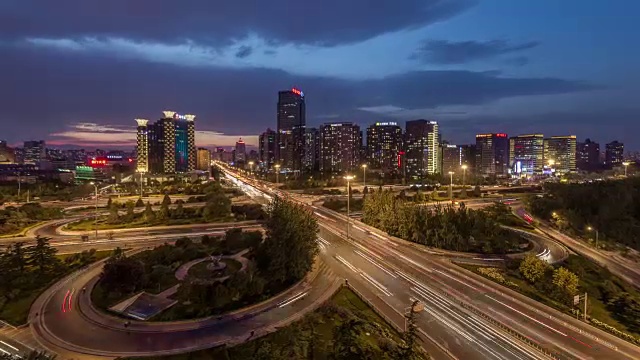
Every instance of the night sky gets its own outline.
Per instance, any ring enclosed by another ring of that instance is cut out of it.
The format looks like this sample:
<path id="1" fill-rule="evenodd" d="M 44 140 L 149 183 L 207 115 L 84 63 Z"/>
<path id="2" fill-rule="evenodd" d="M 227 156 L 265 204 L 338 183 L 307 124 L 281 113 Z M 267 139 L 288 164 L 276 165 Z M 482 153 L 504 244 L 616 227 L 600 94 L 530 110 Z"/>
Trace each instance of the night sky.
<path id="1" fill-rule="evenodd" d="M 152 0 L 1 0 L 0 5 L 0 73 L 1 89 L 0 138 L 15 144 L 32 139 L 46 139 L 49 144 L 73 144 L 93 148 L 133 146 L 135 118 L 159 119 L 163 109 L 196 114 L 197 146 L 230 145 L 241 136 L 251 145 L 266 127 L 275 128 L 277 91 L 295 86 L 303 90 L 307 99 L 307 121 L 310 126 L 332 121 L 356 121 L 364 127 L 375 121 L 425 118 L 440 121 L 443 138 L 458 143 L 472 143 L 476 132 L 506 132 L 511 135 L 534 132 L 550 135 L 574 134 L 604 143 L 617 139 L 626 143 L 628 149 L 640 149 L 640 45 L 638 18 L 640 1 L 632 0 L 269 0 L 188 0 L 174 1 Z"/>

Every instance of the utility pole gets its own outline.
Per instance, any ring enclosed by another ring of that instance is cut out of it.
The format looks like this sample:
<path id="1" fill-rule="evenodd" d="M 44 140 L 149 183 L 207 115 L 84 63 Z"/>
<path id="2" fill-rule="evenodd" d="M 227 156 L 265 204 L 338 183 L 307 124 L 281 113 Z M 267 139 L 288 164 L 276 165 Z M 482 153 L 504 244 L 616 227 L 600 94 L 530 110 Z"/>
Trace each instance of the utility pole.
<path id="1" fill-rule="evenodd" d="M 586 323 L 587 319 L 587 294 L 585 291 L 584 298 L 584 319 L 583 319 Z"/>

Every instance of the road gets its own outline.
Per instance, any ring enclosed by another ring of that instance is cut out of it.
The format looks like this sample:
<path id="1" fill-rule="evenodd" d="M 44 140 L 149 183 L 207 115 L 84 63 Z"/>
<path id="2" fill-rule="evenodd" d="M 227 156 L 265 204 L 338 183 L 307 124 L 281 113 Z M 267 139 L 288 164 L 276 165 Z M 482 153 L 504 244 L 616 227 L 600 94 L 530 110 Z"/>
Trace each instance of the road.
<path id="1" fill-rule="evenodd" d="M 383 302 L 400 313 L 414 298 L 425 302 L 427 310 L 421 316 L 419 327 L 432 336 L 437 344 L 447 349 L 458 359 L 486 358 L 507 359 L 542 358 L 532 348 L 504 334 L 498 329 L 505 329 L 525 337 L 531 342 L 563 359 L 640 359 L 640 348 L 579 321 L 488 280 L 461 269 L 447 260 L 421 251 L 411 244 L 388 236 L 361 223 L 349 223 L 350 242 L 341 241 L 347 230 L 347 217 L 321 207 L 313 207 L 322 229 L 320 236 L 327 242 L 322 244 L 323 251 L 332 252 L 341 267 L 350 270 L 353 281 L 367 284 L 377 296 L 376 307 L 382 307 Z"/>

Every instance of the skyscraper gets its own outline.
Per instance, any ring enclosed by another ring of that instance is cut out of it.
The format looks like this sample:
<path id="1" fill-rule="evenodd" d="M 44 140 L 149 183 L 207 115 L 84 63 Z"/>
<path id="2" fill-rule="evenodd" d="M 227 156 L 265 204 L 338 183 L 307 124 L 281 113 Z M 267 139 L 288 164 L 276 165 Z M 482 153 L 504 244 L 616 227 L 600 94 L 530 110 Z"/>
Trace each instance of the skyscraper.
<path id="1" fill-rule="evenodd" d="M 319 160 L 320 170 L 324 173 L 335 173 L 340 174 L 353 172 L 359 165 L 359 154 L 362 142 L 361 134 L 359 126 L 350 122 L 343 122 L 341 123 L 327 123 L 321 126 L 320 131 L 320 162 Z"/>
<path id="2" fill-rule="evenodd" d="M 242 166 L 246 165 L 246 145 L 244 141 L 243 141 L 241 137 L 236 143 L 235 146 L 235 155 L 234 162 L 236 166 L 244 167 Z"/>
<path id="3" fill-rule="evenodd" d="M 461 147 L 451 144 L 445 142 L 440 145 L 441 163 L 441 168 L 442 174 L 448 174 L 448 172 L 453 172 L 457 174 L 461 171 L 462 159 Z"/>
<path id="4" fill-rule="evenodd" d="M 276 132 L 270 129 L 268 129 L 259 136 L 259 160 L 263 168 L 268 169 L 272 167 L 275 162 L 276 156 L 276 149 L 277 145 L 276 138 Z"/>
<path id="5" fill-rule="evenodd" d="M 401 127 L 395 122 L 378 122 L 368 127 L 366 133 L 366 153 L 368 165 L 373 169 L 379 169 L 386 173 L 394 171 L 398 171 L 397 156 L 402 151 L 403 145 L 403 136 Z"/>
<path id="6" fill-rule="evenodd" d="M 317 128 L 306 128 L 305 133 L 305 149 L 303 167 L 305 171 L 309 172 L 318 171 L 319 169 L 319 162 L 320 140 L 320 134 Z"/>
<path id="7" fill-rule="evenodd" d="M 8 147 L 7 142 L 3 140 L 0 140 L 0 164 L 11 164 L 15 163 L 15 154 L 14 149 Z"/>
<path id="8" fill-rule="evenodd" d="M 420 119 L 406 122 L 405 142 L 406 156 L 406 172 L 409 177 L 415 179 L 421 179 L 424 175 L 428 175 L 436 174 L 441 172 L 438 153 L 439 153 L 439 131 L 437 122 Z"/>
<path id="9" fill-rule="evenodd" d="M 482 177 L 507 176 L 509 165 L 509 140 L 506 133 L 490 133 L 486 134 L 476 134 L 475 157 L 475 173 Z"/>
<path id="10" fill-rule="evenodd" d="M 460 146 L 461 165 L 467 165 L 466 174 L 469 175 L 476 173 L 476 144 L 468 144 Z"/>
<path id="11" fill-rule="evenodd" d="M 553 136 L 544 140 L 544 164 L 548 166 L 555 171 L 556 174 L 560 175 L 576 171 L 576 135 L 570 135 L 568 136 Z"/>
<path id="12" fill-rule="evenodd" d="M 542 174 L 544 165 L 544 138 L 543 134 L 532 134 L 528 135 L 521 135 L 509 138 L 510 147 L 509 152 L 509 163 L 513 173 L 517 174 L 519 176 L 533 176 Z"/>
<path id="13" fill-rule="evenodd" d="M 152 124 L 146 124 L 148 153 L 147 160 L 148 171 L 154 174 L 169 174 L 189 172 L 196 169 L 195 124 L 195 115 L 182 115 L 172 111 L 163 111 L 163 118 Z M 145 126 L 138 122 L 138 138 L 143 136 Z M 144 144 L 144 140 L 139 140 L 137 144 Z M 143 150 L 144 146 L 138 150 Z"/>
<path id="14" fill-rule="evenodd" d="M 588 138 L 583 142 L 579 142 L 577 145 L 577 169 L 585 171 L 593 171 L 597 169 L 600 165 L 600 147 L 599 143 L 594 142 Z"/>
<path id="15" fill-rule="evenodd" d="M 606 143 L 605 154 L 605 162 L 606 166 L 611 167 L 617 166 L 621 165 L 624 160 L 624 144 L 616 140 L 612 142 L 607 144 Z"/>
<path id="16" fill-rule="evenodd" d="M 197 151 L 197 162 L 196 166 L 198 170 L 205 171 L 209 171 L 211 166 L 211 153 L 209 149 L 203 148 L 198 148 Z"/>
<path id="17" fill-rule="evenodd" d="M 136 165 L 136 171 L 140 173 L 147 173 L 149 170 L 149 144 L 148 127 L 148 119 L 134 119 L 137 123 L 137 135 L 136 154 L 137 158 Z"/>
<path id="18" fill-rule="evenodd" d="M 303 166 L 304 152 L 304 138 L 306 122 L 305 98 L 303 92 L 298 89 L 295 88 L 279 92 L 277 108 L 277 128 L 278 144 L 276 157 L 277 161 L 283 169 L 287 169 L 291 171 L 301 171 Z"/>
<path id="19" fill-rule="evenodd" d="M 41 140 L 39 141 L 25 141 L 23 148 L 24 156 L 23 160 L 25 164 L 35 164 L 37 165 L 40 161 L 45 159 L 46 149 L 45 140 Z"/>

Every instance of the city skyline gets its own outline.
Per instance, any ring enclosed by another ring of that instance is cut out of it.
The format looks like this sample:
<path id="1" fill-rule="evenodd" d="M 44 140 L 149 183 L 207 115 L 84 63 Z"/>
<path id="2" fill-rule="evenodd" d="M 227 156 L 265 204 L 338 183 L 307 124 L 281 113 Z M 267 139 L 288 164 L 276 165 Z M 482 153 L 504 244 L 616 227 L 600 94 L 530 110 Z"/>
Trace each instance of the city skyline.
<path id="1" fill-rule="evenodd" d="M 232 146 L 239 137 L 256 147 L 258 135 L 268 127 L 275 128 L 277 91 L 297 87 L 308 97 L 307 126 L 318 128 L 327 121 L 354 122 L 363 127 L 378 121 L 394 121 L 403 127 L 406 121 L 424 118 L 439 121 L 444 138 L 455 143 L 472 143 L 475 134 L 497 132 L 512 133 L 576 134 L 579 139 L 592 138 L 603 144 L 618 139 L 631 150 L 640 149 L 640 142 L 632 135 L 640 129 L 636 119 L 640 111 L 632 98 L 638 84 L 633 67 L 640 54 L 639 50 L 625 46 L 632 41 L 633 14 L 639 5 L 613 6 L 594 1 L 570 1 L 548 4 L 525 0 L 515 4 L 493 1 L 410 0 L 403 7 L 365 6 L 354 2 L 338 13 L 330 1 L 314 9 L 313 17 L 298 9 L 302 17 L 277 20 L 244 15 L 239 2 L 218 8 L 196 1 L 189 3 L 203 10 L 198 16 L 186 10 L 191 7 L 163 2 L 129 4 L 116 0 L 107 13 L 101 4 L 82 7 L 71 1 L 63 6 L 41 5 L 41 19 L 28 2 L 0 5 L 3 14 L 16 21 L 4 21 L 0 27 L 3 56 L 0 74 L 12 87 L 0 118 L 7 126 L 3 136 L 12 145 L 26 140 L 44 139 L 51 145 L 71 144 L 100 147 L 129 147 L 135 145 L 135 128 L 130 119 L 155 117 L 157 109 L 189 109 L 199 117 L 198 146 Z M 261 14 L 272 14 L 285 7 L 295 10 L 300 4 L 283 0 L 254 10 Z M 149 25 L 170 12 L 176 24 Z"/>

